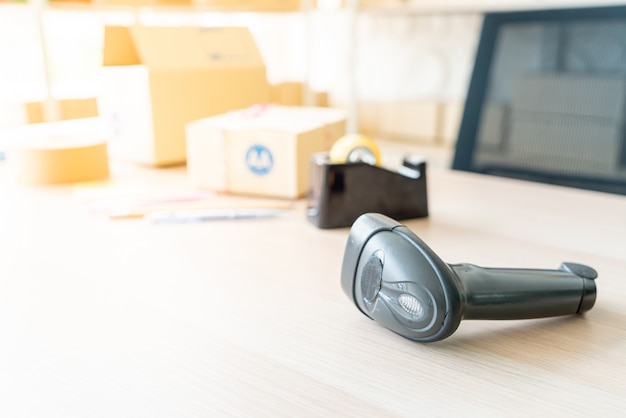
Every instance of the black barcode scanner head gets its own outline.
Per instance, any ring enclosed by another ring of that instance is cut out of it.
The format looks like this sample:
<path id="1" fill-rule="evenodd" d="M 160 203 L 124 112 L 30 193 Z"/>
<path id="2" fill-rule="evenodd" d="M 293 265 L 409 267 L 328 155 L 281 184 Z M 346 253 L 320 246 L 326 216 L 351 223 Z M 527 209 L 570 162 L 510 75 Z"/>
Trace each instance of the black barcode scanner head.
<path id="1" fill-rule="evenodd" d="M 424 242 L 405 226 L 383 215 L 369 213 L 359 217 L 352 226 L 344 254 L 341 276 L 342 289 L 364 314 L 389 329 L 412 340 L 428 342 L 444 339 L 456 330 L 462 319 L 525 319 L 581 313 L 592 308 L 596 299 L 595 270 L 580 264 L 564 262 L 558 270 L 483 268 L 470 264 L 448 264 L 442 261 Z"/>

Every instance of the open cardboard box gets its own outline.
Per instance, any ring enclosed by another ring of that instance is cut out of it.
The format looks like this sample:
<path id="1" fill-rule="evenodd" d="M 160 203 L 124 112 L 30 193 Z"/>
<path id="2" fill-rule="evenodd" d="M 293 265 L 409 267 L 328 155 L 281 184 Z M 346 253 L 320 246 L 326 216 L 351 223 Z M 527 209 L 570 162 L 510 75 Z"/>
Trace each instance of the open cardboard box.
<path id="1" fill-rule="evenodd" d="M 109 123 L 109 150 L 111 157 L 155 166 L 163 166 L 184 163 L 186 158 L 185 137 L 185 124 L 191 121 L 260 103 L 268 103 L 270 91 L 264 63 L 251 34 L 247 28 L 153 27 L 105 27 L 101 91 L 98 98 L 98 113 Z"/>

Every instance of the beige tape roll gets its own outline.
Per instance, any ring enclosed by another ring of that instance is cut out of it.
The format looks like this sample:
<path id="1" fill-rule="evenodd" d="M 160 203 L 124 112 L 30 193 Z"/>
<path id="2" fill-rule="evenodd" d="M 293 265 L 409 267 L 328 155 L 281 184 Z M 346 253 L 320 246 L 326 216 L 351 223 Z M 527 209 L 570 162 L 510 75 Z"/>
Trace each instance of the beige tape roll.
<path id="1" fill-rule="evenodd" d="M 19 139 L 13 142 L 11 146 L 7 151 L 7 161 L 17 181 L 24 184 L 55 184 L 102 180 L 108 178 L 109 172 L 107 149 L 105 140 L 77 138 L 65 136 L 55 137 Z"/>
<path id="2" fill-rule="evenodd" d="M 336 141 L 330 149 L 329 156 L 332 163 L 348 163 L 363 162 L 374 165 L 380 165 L 381 161 L 380 151 L 378 146 L 374 140 L 364 135 L 358 134 L 350 134 L 342 137 Z"/>

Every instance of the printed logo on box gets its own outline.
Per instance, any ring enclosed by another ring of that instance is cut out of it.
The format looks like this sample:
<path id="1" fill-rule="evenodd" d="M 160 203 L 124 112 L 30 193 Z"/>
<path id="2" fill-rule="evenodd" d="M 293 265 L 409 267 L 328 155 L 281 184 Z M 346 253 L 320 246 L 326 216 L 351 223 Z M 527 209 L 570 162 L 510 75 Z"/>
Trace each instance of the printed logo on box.
<path id="1" fill-rule="evenodd" d="M 246 153 L 246 158 L 245 156 L 246 164 L 251 172 L 257 175 L 266 175 L 272 170 L 273 166 L 273 158 L 270 151 L 267 147 L 257 144 L 250 147 Z"/>

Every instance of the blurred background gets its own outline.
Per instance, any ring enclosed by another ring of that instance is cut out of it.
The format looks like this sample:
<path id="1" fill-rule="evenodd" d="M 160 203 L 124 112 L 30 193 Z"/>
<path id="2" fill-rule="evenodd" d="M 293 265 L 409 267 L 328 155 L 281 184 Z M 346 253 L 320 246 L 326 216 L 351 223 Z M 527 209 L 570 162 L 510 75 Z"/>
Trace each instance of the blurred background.
<path id="1" fill-rule="evenodd" d="M 24 2 L 0 0 L 0 128 L 10 128 L 24 124 L 40 122 L 50 118 L 45 106 L 50 100 L 61 101 L 53 116 L 61 119 L 92 115 L 98 111 L 93 99 L 98 95 L 98 72 L 101 68 L 104 27 L 108 25 L 201 26 L 245 26 L 251 30 L 265 63 L 269 83 L 275 86 L 288 86 L 299 95 L 285 101 L 345 108 L 349 116 L 349 130 L 391 139 L 451 148 L 456 139 L 484 11 L 493 10 L 577 6 L 591 3 L 578 0 L 528 0 L 502 3 L 488 0 L 449 0 L 443 1 L 413 0 L 64 0 L 29 0 Z"/>
<path id="2" fill-rule="evenodd" d="M 298 90 L 299 97 L 287 100 L 349 109 L 351 130 L 388 138 L 450 147 L 455 140 L 480 29 L 482 12 L 467 0 L 433 5 L 425 1 L 367 1 L 348 3 L 344 0 L 293 1 L 257 2 L 210 0 L 98 0 L 78 2 L 33 0 L 25 3 L 0 1 L 0 129 L 46 120 L 46 100 L 60 101 L 56 116 L 61 119 L 92 115 L 98 110 L 94 99 L 98 94 L 98 72 L 101 68 L 104 27 L 108 25 L 203 26 L 246 26 L 252 32 L 265 64 L 269 83 L 275 86 L 286 85 Z"/>

